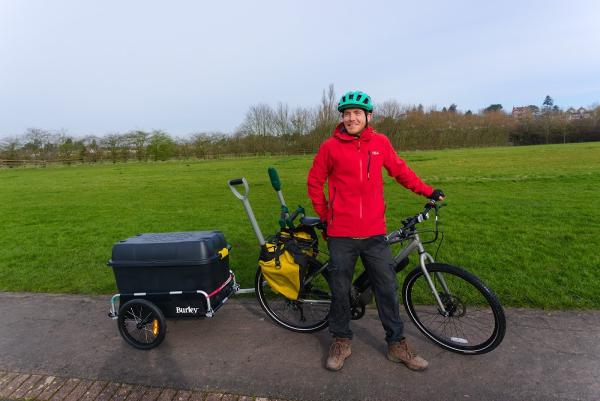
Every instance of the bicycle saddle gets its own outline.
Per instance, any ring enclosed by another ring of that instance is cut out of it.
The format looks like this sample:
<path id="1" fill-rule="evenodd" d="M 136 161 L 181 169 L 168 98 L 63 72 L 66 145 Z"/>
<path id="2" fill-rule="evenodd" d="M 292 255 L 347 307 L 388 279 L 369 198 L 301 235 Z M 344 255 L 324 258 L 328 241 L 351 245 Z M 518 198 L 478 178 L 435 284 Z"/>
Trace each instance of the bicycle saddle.
<path id="1" fill-rule="evenodd" d="M 311 217 L 305 216 L 301 218 L 301 224 L 307 226 L 311 227 L 315 227 L 319 225 L 321 222 L 320 218 L 316 217 Z"/>

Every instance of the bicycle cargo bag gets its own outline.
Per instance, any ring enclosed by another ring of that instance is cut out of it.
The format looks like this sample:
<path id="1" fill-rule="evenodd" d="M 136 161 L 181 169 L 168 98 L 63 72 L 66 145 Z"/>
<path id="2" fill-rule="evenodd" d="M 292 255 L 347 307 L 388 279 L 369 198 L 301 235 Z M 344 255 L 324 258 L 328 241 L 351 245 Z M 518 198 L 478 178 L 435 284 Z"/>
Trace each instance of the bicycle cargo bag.
<path id="1" fill-rule="evenodd" d="M 295 240 L 286 238 L 284 241 L 279 235 L 272 242 L 268 242 L 262 247 L 259 262 L 262 274 L 271 289 L 281 294 L 291 300 L 298 300 L 300 293 L 301 285 L 303 282 L 307 264 L 307 255 L 298 245 Z"/>
<path id="2" fill-rule="evenodd" d="M 318 237 L 314 228 L 309 226 L 299 225 L 298 227 L 291 229 L 286 228 L 281 230 L 278 234 L 279 238 L 284 242 L 290 239 L 294 239 L 300 250 L 310 257 L 316 257 L 319 251 L 318 246 Z"/>
<path id="3" fill-rule="evenodd" d="M 201 290 L 209 293 L 221 287 L 230 278 L 229 261 L 229 247 L 222 232 L 218 231 L 198 231 L 192 232 L 156 233 L 141 234 L 116 243 L 112 250 L 112 258 L 107 264 L 112 267 L 115 276 L 116 284 L 120 293 L 156 293 L 176 291 L 194 291 Z"/>

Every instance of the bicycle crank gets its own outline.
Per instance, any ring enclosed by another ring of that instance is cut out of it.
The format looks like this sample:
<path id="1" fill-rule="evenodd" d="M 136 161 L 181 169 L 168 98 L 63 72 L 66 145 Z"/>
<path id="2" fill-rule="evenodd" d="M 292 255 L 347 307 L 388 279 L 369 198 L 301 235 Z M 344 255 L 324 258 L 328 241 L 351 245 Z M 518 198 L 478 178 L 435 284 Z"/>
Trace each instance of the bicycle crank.
<path id="1" fill-rule="evenodd" d="M 351 306 L 351 319 L 353 320 L 357 320 L 363 317 L 365 313 L 366 309 L 365 305 L 363 304 L 359 304 Z"/>

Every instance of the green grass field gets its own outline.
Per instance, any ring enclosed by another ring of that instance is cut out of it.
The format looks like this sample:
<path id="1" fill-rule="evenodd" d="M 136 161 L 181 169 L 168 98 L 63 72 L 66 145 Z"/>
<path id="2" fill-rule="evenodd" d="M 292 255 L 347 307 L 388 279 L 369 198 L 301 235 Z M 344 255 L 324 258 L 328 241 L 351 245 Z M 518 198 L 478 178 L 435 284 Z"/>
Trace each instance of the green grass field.
<path id="1" fill-rule="evenodd" d="M 226 183 L 228 179 L 246 176 L 251 186 L 250 198 L 263 233 L 274 233 L 277 228 L 278 202 L 266 175 L 267 166 L 275 166 L 281 176 L 285 198 L 290 205 L 302 204 L 311 210 L 305 187 L 306 176 L 312 161 L 310 156 L 279 156 L 208 161 L 184 161 L 9 169 L 0 169 L 0 290 L 100 294 L 116 292 L 112 270 L 106 266 L 114 242 L 138 233 L 220 229 L 232 245 L 231 265 L 243 287 L 251 286 L 256 267 L 258 246 L 241 204 L 231 193 Z M 525 306 L 549 308 L 600 308 L 600 201 L 600 142 L 562 145 L 468 149 L 401 153 L 409 165 L 427 182 L 446 191 L 448 205 L 440 215 L 445 236 L 437 260 L 464 266 L 487 282 L 506 306 Z M 407 191 L 386 175 L 385 183 L 388 229 L 396 227 L 402 218 L 420 211 L 426 200 Z"/>

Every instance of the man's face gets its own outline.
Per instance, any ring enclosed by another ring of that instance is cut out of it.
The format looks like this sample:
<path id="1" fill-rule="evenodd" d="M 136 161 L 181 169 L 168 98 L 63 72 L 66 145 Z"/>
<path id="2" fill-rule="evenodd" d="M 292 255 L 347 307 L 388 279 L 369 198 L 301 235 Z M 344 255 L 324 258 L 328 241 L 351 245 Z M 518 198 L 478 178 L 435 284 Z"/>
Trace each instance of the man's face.
<path id="1" fill-rule="evenodd" d="M 362 109 L 354 108 L 343 110 L 342 117 L 342 121 L 346 130 L 348 134 L 353 135 L 358 135 L 366 128 L 367 122 L 371 120 L 372 115 L 371 113 L 367 113 Z"/>

